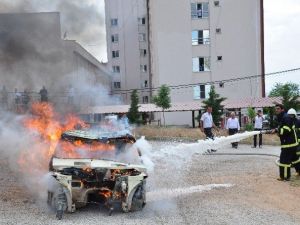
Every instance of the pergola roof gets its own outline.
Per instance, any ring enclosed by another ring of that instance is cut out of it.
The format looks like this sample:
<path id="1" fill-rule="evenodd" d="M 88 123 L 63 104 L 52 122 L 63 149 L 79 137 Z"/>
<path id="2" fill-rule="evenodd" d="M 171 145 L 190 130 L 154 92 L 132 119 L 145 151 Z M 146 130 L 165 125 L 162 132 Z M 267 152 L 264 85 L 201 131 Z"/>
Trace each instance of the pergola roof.
<path id="1" fill-rule="evenodd" d="M 223 103 L 225 109 L 235 109 L 252 107 L 256 108 L 271 107 L 275 106 L 275 104 L 283 102 L 282 101 L 281 97 L 268 97 L 264 98 L 248 98 L 236 100 L 225 100 Z M 95 114 L 126 113 L 129 111 L 130 105 L 111 105 L 109 106 L 99 106 L 89 107 L 81 111 L 80 114 Z M 170 108 L 164 111 L 166 112 L 187 111 L 195 111 L 203 109 L 203 105 L 202 101 L 194 101 L 192 102 L 182 102 L 172 103 Z M 139 104 L 139 112 L 162 112 L 162 108 L 158 107 L 153 104 Z"/>
<path id="2" fill-rule="evenodd" d="M 276 105 L 277 104 L 282 102 L 282 98 L 280 97 L 268 97 L 264 98 L 248 98 L 236 100 L 225 100 L 224 103 L 224 108 L 228 109 L 245 108 L 251 107 L 256 108 L 272 107 Z"/>

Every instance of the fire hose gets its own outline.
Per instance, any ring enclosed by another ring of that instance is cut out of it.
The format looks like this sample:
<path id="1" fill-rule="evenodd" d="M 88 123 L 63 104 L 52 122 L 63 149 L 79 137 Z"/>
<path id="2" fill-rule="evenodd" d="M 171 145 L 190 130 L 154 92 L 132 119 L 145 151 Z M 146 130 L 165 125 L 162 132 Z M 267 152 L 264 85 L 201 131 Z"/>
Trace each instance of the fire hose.
<path id="1" fill-rule="evenodd" d="M 211 153 L 209 154 L 204 154 L 207 155 L 240 155 L 255 156 L 266 156 L 275 157 L 279 158 L 279 156 L 274 154 L 260 153 Z"/>

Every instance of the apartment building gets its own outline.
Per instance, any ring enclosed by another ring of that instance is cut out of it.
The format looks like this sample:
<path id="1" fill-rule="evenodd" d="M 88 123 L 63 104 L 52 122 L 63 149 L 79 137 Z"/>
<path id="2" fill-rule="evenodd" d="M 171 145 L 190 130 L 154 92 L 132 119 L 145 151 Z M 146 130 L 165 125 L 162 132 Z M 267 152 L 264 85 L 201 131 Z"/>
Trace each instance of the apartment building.
<path id="1" fill-rule="evenodd" d="M 148 84 L 153 88 L 166 84 L 174 87 L 171 91 L 171 102 L 183 102 L 200 101 L 207 98 L 211 85 L 215 85 L 217 93 L 230 99 L 237 99 L 247 97 L 264 97 L 264 76 L 254 76 L 264 74 L 263 43 L 263 0 L 176 0 L 176 4 L 171 0 L 107 0 L 106 7 L 107 25 L 115 19 L 119 22 L 116 32 L 120 32 L 118 49 L 121 55 L 117 61 L 108 55 L 112 68 L 119 66 L 120 89 L 125 90 L 142 87 L 141 71 L 143 65 L 147 65 Z M 142 64 L 139 56 L 140 48 L 139 29 L 138 22 L 140 17 L 145 17 L 145 44 L 148 48 L 147 57 L 147 64 Z M 191 124 L 191 112 L 175 112 L 166 114 L 166 123 L 171 124 Z M 107 26 L 108 40 L 108 52 L 115 50 L 115 45 L 109 40 L 114 28 Z M 250 75 L 254 77 L 249 79 Z M 189 86 L 180 86 L 190 84 Z"/>
<path id="2" fill-rule="evenodd" d="M 151 82 L 149 78 L 150 74 L 149 51 L 148 19 L 147 0 L 105 0 L 106 25 L 108 52 L 108 65 L 111 69 L 113 76 L 112 90 L 115 95 L 121 95 L 124 102 L 129 103 L 130 101 L 130 93 L 125 93 L 119 90 L 140 89 L 149 88 Z M 140 93 L 140 101 L 143 103 L 149 103 L 150 97 L 150 91 L 146 91 Z"/>

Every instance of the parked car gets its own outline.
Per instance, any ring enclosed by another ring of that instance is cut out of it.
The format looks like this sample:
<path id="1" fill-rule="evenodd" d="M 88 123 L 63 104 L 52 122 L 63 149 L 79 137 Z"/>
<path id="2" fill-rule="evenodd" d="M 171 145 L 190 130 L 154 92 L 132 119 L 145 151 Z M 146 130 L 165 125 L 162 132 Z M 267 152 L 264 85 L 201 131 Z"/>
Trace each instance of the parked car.
<path id="1" fill-rule="evenodd" d="M 136 141 L 134 137 L 130 134 L 122 132 L 96 132 L 89 131 L 76 130 L 63 133 L 59 144 L 56 149 L 49 166 L 50 173 L 53 178 L 54 182 L 50 183 L 48 189 L 48 204 L 54 208 L 56 212 L 56 217 L 61 220 L 64 212 L 74 212 L 78 209 L 85 206 L 90 203 L 103 204 L 109 209 L 109 215 L 111 215 L 116 205 L 119 205 L 121 209 L 125 212 L 140 210 L 146 205 L 146 193 L 145 189 L 147 174 L 146 167 L 141 164 L 131 164 L 120 162 L 114 160 L 118 154 L 125 154 L 129 150 L 128 145 L 133 145 Z"/>
<path id="2" fill-rule="evenodd" d="M 263 129 L 270 129 L 270 119 L 268 115 L 265 115 L 263 118 Z"/>

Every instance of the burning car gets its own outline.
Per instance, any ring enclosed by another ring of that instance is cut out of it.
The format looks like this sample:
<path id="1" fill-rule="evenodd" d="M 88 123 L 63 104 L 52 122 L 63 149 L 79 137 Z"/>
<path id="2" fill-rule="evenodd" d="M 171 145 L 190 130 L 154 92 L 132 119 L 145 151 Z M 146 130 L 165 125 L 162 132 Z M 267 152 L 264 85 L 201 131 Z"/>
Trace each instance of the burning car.
<path id="1" fill-rule="evenodd" d="M 145 187 L 147 175 L 146 167 L 140 163 L 135 164 L 119 162 L 115 159 L 122 159 L 122 156 L 126 155 L 128 151 L 135 151 L 132 147 L 136 140 L 132 135 L 124 131 L 114 132 L 94 132 L 87 130 L 74 130 L 63 133 L 53 156 L 50 162 L 49 169 L 54 181 L 48 188 L 48 204 L 56 210 L 56 217 L 61 220 L 64 212 L 74 212 L 78 209 L 85 206 L 90 203 L 103 204 L 107 207 L 110 216 L 117 205 L 125 212 L 141 210 L 146 203 Z M 140 156 L 140 152 L 136 150 L 133 154 Z"/>

